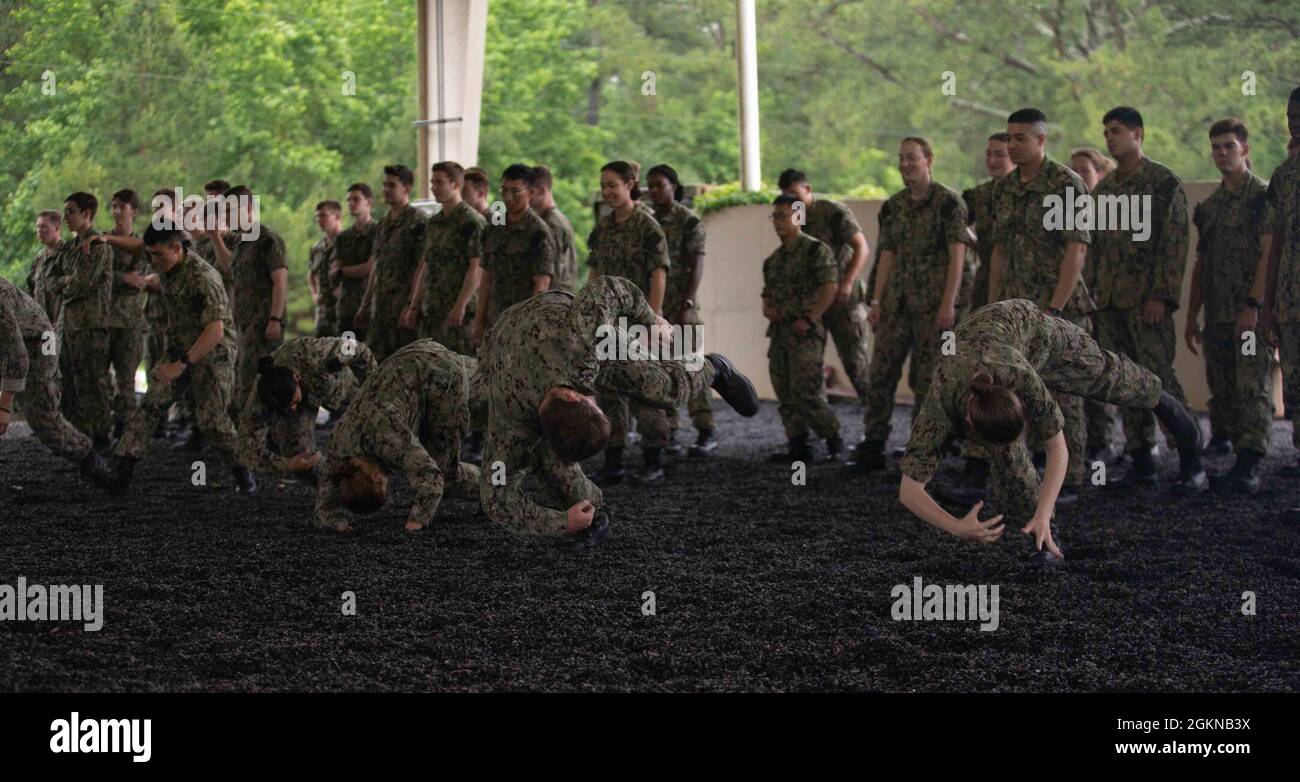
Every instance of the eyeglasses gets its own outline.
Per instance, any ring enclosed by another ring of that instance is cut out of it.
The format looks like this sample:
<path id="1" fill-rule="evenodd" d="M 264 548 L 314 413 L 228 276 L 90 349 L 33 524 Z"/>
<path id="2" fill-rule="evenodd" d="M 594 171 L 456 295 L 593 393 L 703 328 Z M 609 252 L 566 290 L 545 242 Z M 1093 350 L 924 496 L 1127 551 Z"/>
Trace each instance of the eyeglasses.
<path id="1" fill-rule="evenodd" d="M 499 191 L 502 196 L 513 196 L 526 193 L 528 189 L 526 188 L 510 188 L 502 187 Z"/>

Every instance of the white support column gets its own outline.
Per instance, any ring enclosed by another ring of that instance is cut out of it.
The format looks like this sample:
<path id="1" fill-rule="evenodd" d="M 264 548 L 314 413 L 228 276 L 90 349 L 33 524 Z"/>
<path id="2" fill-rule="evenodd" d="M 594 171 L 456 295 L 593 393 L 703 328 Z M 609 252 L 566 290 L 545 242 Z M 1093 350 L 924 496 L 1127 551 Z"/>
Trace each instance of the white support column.
<path id="1" fill-rule="evenodd" d="M 738 94 L 739 102 L 741 183 L 743 190 L 753 192 L 760 190 L 761 176 L 761 163 L 759 133 L 759 111 L 755 4 L 754 0 L 736 0 L 737 30 Z"/>
<path id="2" fill-rule="evenodd" d="M 477 160 L 488 5 L 488 0 L 416 0 L 418 13 L 419 90 L 418 149 L 418 168 L 416 178 L 421 198 L 429 198 L 429 168 L 438 160 L 453 160 L 467 167 L 475 165 Z"/>

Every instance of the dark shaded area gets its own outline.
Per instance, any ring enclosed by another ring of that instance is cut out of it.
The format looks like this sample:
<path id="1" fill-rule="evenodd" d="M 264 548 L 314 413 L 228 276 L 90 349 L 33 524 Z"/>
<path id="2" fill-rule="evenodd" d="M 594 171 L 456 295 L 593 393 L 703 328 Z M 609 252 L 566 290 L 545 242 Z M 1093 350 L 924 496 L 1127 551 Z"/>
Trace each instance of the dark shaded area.
<path id="1" fill-rule="evenodd" d="M 1277 511 L 1300 502 L 1300 488 L 1275 474 L 1294 454 L 1279 424 L 1260 495 L 1173 499 L 1164 494 L 1093 490 L 1058 516 L 1067 562 L 1048 570 L 1024 561 L 1022 536 L 1011 530 L 997 546 L 973 548 L 915 521 L 896 503 L 897 479 L 863 479 L 836 465 L 811 465 L 806 486 L 791 486 L 790 468 L 759 463 L 781 438 L 774 405 L 767 404 L 752 422 L 719 410 L 722 445 L 713 461 L 679 463 L 653 493 L 623 485 L 607 492 L 617 514 L 614 538 L 588 555 L 574 555 L 552 540 L 514 538 L 489 523 L 473 503 L 448 499 L 433 527 L 415 536 L 404 534 L 405 496 L 346 536 L 309 529 L 313 489 L 263 476 L 261 494 L 250 499 L 230 493 L 230 476 L 210 452 L 208 488 L 191 486 L 188 456 L 158 444 L 127 497 L 107 499 L 29 437 L 0 440 L 0 583 L 103 583 L 105 627 L 89 634 L 73 623 L 0 622 L 0 690 L 1120 690 L 1261 691 L 1297 689 L 1300 631 L 1300 530 L 1275 520 Z M 976 622 L 893 622 L 891 589 L 919 575 L 928 584 L 999 584 L 1000 629 L 981 633 Z M 861 432 L 857 406 L 837 406 L 850 444 Z M 342 616 L 340 594 L 355 591 L 359 615 Z M 1242 616 L 1242 592 L 1257 596 L 1257 616 Z M 657 615 L 642 615 L 642 592 L 655 592 Z M 895 416 L 896 443 L 905 435 L 906 408 Z"/>

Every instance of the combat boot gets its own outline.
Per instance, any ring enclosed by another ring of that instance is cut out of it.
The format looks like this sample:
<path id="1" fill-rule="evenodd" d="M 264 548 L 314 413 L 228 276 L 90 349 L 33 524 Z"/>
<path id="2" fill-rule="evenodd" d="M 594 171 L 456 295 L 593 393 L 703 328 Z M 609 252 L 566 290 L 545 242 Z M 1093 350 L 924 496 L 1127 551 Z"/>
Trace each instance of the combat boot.
<path id="1" fill-rule="evenodd" d="M 103 459 L 98 451 L 92 447 L 78 465 L 82 476 L 101 488 L 112 489 L 115 485 L 115 476 Z"/>
<path id="2" fill-rule="evenodd" d="M 844 445 L 842 438 L 837 435 L 826 439 L 826 455 L 823 461 L 828 462 L 837 462 L 842 454 Z"/>
<path id="3" fill-rule="evenodd" d="M 644 463 L 634 478 L 639 485 L 648 485 L 660 483 L 664 480 L 665 475 L 662 464 L 663 449 L 656 447 L 646 447 L 642 449 Z"/>
<path id="4" fill-rule="evenodd" d="M 770 464 L 790 464 L 797 461 L 808 462 L 812 461 L 813 454 L 808 442 L 807 435 L 790 439 L 786 450 L 774 453 L 768 456 L 766 461 Z"/>
<path id="5" fill-rule="evenodd" d="M 1041 550 L 1037 548 L 1036 538 L 1031 534 L 1022 536 L 1027 544 L 1027 553 L 1025 558 L 1027 562 L 1038 565 L 1054 565 L 1062 562 L 1063 558 L 1051 553 L 1045 543 Z M 1054 520 L 1048 523 L 1052 539 L 1064 555 L 1064 546 L 1059 535 L 1058 527 Z"/>
<path id="6" fill-rule="evenodd" d="M 1259 465 L 1264 455 L 1262 452 L 1248 448 L 1244 448 L 1238 452 L 1235 464 L 1227 476 L 1234 491 L 1247 494 L 1254 494 L 1259 491 L 1261 484 L 1261 478 L 1259 472 Z"/>
<path id="7" fill-rule="evenodd" d="M 967 507 L 984 500 L 987 495 L 987 484 L 990 472 L 989 462 L 983 459 L 967 457 L 962 475 L 956 486 L 952 486 L 942 490 L 944 498 Z"/>
<path id="8" fill-rule="evenodd" d="M 247 494 L 253 494 L 257 492 L 258 486 L 255 478 L 251 470 L 242 465 L 237 465 L 232 468 L 232 473 L 235 483 L 235 488 L 238 493 Z"/>
<path id="9" fill-rule="evenodd" d="M 614 485 L 622 482 L 625 476 L 625 470 L 623 462 L 623 447 L 608 447 L 605 452 L 603 465 L 591 476 L 591 480 L 600 486 Z"/>
<path id="10" fill-rule="evenodd" d="M 1199 455 L 1204 445 L 1204 437 L 1198 420 L 1190 410 L 1167 391 L 1162 391 L 1160 399 L 1153 411 L 1156 416 L 1172 435 L 1179 453 L 1193 455 L 1199 460 Z"/>
<path id="11" fill-rule="evenodd" d="M 676 440 L 677 430 L 672 428 L 669 432 L 668 444 L 663 449 L 664 455 L 670 459 L 675 460 L 680 459 L 684 454 L 684 449 Z"/>
<path id="12" fill-rule="evenodd" d="M 709 458 L 719 445 L 712 429 L 699 429 L 696 443 L 690 448 L 689 457 L 693 459 Z"/>
<path id="13" fill-rule="evenodd" d="M 1146 487 L 1155 486 L 1158 481 L 1158 472 L 1154 455 L 1151 449 L 1141 449 L 1131 452 L 1132 465 L 1123 477 L 1114 481 L 1110 485 L 1123 488 Z"/>
<path id="14" fill-rule="evenodd" d="M 1087 460 L 1090 465 L 1095 462 L 1100 462 L 1108 466 L 1114 465 L 1123 455 L 1122 449 L 1112 443 L 1102 447 L 1089 449 L 1087 453 Z"/>
<path id="15" fill-rule="evenodd" d="M 462 445 L 460 457 L 460 461 L 477 465 L 481 464 L 483 448 L 483 433 L 471 431 Z"/>
<path id="16" fill-rule="evenodd" d="M 744 417 L 753 417 L 758 411 L 758 397 L 750 380 L 736 369 L 728 359 L 720 354 L 712 353 L 706 355 L 706 359 L 712 364 L 715 370 L 712 387 L 731 407 Z"/>
<path id="17" fill-rule="evenodd" d="M 119 493 L 127 490 L 132 482 L 137 460 L 135 457 L 125 456 L 119 459 L 115 468 L 110 489 Z"/>
<path id="18" fill-rule="evenodd" d="M 884 452 L 884 442 L 876 440 L 863 440 L 856 446 L 848 464 L 848 466 L 860 472 L 868 473 L 882 471 L 886 466 L 886 460 Z"/>
<path id="19" fill-rule="evenodd" d="M 1209 442 L 1202 451 L 1202 456 L 1207 457 L 1215 457 L 1226 456 L 1232 454 L 1234 450 L 1234 444 L 1230 438 L 1219 436 L 1212 436 Z"/>
<path id="20" fill-rule="evenodd" d="M 1180 451 L 1180 475 L 1179 479 L 1172 488 L 1176 493 L 1198 493 L 1208 491 L 1210 487 L 1208 476 L 1203 466 L 1199 449 L 1187 452 Z"/>
<path id="21" fill-rule="evenodd" d="M 97 451 L 102 454 L 110 452 L 114 444 L 107 433 L 100 433 L 93 436 L 92 445 L 92 449 Z"/>

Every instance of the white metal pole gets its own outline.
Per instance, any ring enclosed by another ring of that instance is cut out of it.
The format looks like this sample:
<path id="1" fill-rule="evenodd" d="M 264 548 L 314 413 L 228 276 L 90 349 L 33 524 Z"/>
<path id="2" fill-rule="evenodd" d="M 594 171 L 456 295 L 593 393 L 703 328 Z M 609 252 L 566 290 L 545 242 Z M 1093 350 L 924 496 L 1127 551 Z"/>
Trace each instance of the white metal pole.
<path id="1" fill-rule="evenodd" d="M 736 0 L 737 28 L 737 57 L 738 61 L 741 183 L 743 190 L 753 192 L 760 190 L 761 164 L 759 134 L 759 116 L 755 0 Z"/>

